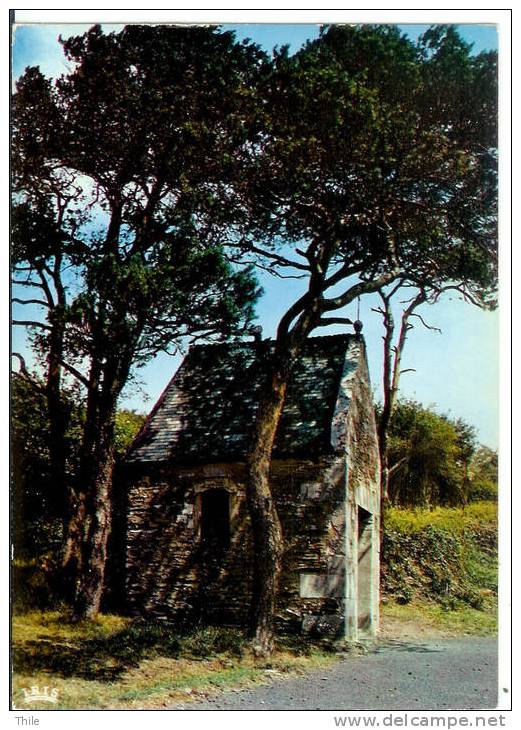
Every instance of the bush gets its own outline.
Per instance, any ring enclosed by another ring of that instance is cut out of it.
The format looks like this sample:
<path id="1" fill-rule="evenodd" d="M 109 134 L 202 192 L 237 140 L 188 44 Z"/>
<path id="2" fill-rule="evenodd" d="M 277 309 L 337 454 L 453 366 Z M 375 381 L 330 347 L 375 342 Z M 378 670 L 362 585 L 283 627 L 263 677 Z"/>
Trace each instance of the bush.
<path id="1" fill-rule="evenodd" d="M 468 498 L 469 502 L 488 501 L 493 501 L 497 502 L 498 494 L 498 488 L 497 483 L 486 479 L 476 479 L 471 481 L 468 488 Z"/>
<path id="2" fill-rule="evenodd" d="M 240 630 L 224 627 L 210 626 L 206 626 L 196 630 L 183 639 L 182 647 L 184 654 L 194 657 L 205 657 L 216 654 L 225 653 L 239 657 L 243 656 L 246 640 L 244 635 Z"/>
<path id="3" fill-rule="evenodd" d="M 382 549 L 382 593 L 400 604 L 406 604 L 417 598 L 431 600 L 449 610 L 465 605 L 478 609 L 484 608 L 484 593 L 497 593 L 497 538 L 496 521 L 497 509 L 494 504 L 479 503 L 464 509 L 438 508 L 434 510 L 406 510 L 390 509 L 386 517 L 386 525 Z"/>
<path id="4" fill-rule="evenodd" d="M 47 609 L 55 605 L 57 600 L 51 586 L 50 574 L 45 559 L 40 558 L 32 560 L 14 560 L 12 564 L 11 583 L 13 608 L 18 613 L 23 613 L 35 609 Z"/>
<path id="5" fill-rule="evenodd" d="M 440 415 L 433 410 L 413 400 L 400 400 L 396 405 L 389 425 L 388 458 L 392 472 L 389 483 L 389 497 L 392 504 L 407 507 L 425 507 L 437 505 L 460 505 L 465 504 L 469 462 L 475 449 L 475 437 L 473 428 L 459 419 L 452 419 L 445 415 Z"/>

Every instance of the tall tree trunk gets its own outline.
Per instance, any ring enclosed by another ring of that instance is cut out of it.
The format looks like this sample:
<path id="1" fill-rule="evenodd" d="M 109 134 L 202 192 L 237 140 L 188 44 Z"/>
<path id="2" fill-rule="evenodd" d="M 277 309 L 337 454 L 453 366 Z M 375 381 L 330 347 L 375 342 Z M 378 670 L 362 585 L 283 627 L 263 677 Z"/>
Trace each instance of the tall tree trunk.
<path id="1" fill-rule="evenodd" d="M 50 336 L 46 385 L 47 408 L 49 419 L 49 450 L 50 472 L 55 498 L 55 503 L 62 526 L 62 543 L 57 570 L 53 572 L 54 591 L 69 603 L 74 599 L 74 579 L 77 572 L 74 556 L 74 544 L 79 545 L 79 535 L 77 529 L 77 521 L 81 519 L 81 507 L 72 496 L 72 485 L 68 483 L 67 472 L 68 449 L 66 439 L 66 435 L 69 422 L 69 414 L 62 397 L 62 371 L 61 362 L 63 358 L 64 336 L 64 324 L 58 319 L 53 322 Z"/>
<path id="2" fill-rule="evenodd" d="M 111 393 L 103 392 L 98 395 L 97 420 L 86 424 L 85 438 L 85 449 L 80 469 L 79 502 L 80 510 L 78 523 L 81 542 L 79 549 L 79 573 L 77 578 L 74 611 L 76 618 L 92 618 L 99 612 L 103 593 L 108 541 L 111 529 L 112 505 L 111 493 L 114 462 L 114 430 L 117 396 L 110 388 L 106 388 Z"/>
<path id="3" fill-rule="evenodd" d="M 385 509 L 390 501 L 390 478 L 397 465 L 390 469 L 389 464 L 388 434 L 391 419 L 395 409 L 401 373 L 406 371 L 401 371 L 401 363 L 408 332 L 412 327 L 408 321 L 417 307 L 426 301 L 426 294 L 423 289 L 411 300 L 409 306 L 402 312 L 399 332 L 397 342 L 393 345 L 393 338 L 395 330 L 395 322 L 391 305 L 392 297 L 400 288 L 398 283 L 387 295 L 381 288 L 379 292 L 384 307 L 378 310 L 383 316 L 383 322 L 385 330 L 383 360 L 383 384 L 384 402 L 378 425 L 378 435 L 381 465 L 381 527 L 383 531 Z"/>
<path id="4" fill-rule="evenodd" d="M 81 553 L 81 564 L 74 605 L 74 614 L 76 618 L 94 618 L 100 610 L 103 595 L 112 517 L 112 480 L 114 465 L 114 432 L 117 402 L 122 387 L 127 379 L 131 361 L 130 350 L 122 347 L 107 359 L 101 369 L 102 373 L 101 383 L 96 393 L 98 397 L 92 399 L 97 408 L 85 425 L 84 446 L 84 462 L 80 468 L 81 479 L 80 492 L 85 495 L 85 510 L 82 533 Z"/>
<path id="5" fill-rule="evenodd" d="M 255 654 L 259 656 L 267 656 L 273 651 L 274 619 L 275 605 L 283 543 L 281 527 L 271 490 L 269 478 L 272 452 L 277 428 L 284 404 L 289 368 L 279 364 L 274 366 L 261 395 L 251 450 L 248 456 L 247 497 L 252 530 L 254 558 L 250 628 Z"/>
<path id="6" fill-rule="evenodd" d="M 90 369 L 87 395 L 86 414 L 80 458 L 79 475 L 74 484 L 68 484 L 68 500 L 61 559 L 60 578 L 62 585 L 62 593 L 68 602 L 74 603 L 76 599 L 79 578 L 81 574 L 83 562 L 82 545 L 85 521 L 87 516 L 87 498 L 88 492 L 85 485 L 91 480 L 92 464 L 94 457 L 94 446 L 98 434 L 99 394 L 101 369 L 97 361 L 93 361 Z"/>
<path id="7" fill-rule="evenodd" d="M 58 321 L 53 324 L 50 336 L 46 385 L 47 406 L 50 426 L 49 441 L 50 473 L 53 486 L 56 496 L 56 503 L 62 518 L 65 517 L 67 500 L 66 475 L 67 452 L 65 439 L 68 423 L 67 413 L 64 407 L 61 390 L 61 367 L 60 363 L 63 357 L 63 347 L 64 327 L 62 323 Z"/>
<path id="8" fill-rule="evenodd" d="M 393 360 L 392 356 L 393 338 L 395 326 L 394 319 L 390 303 L 390 297 L 379 291 L 384 305 L 382 310 L 385 333 L 384 337 L 383 366 L 383 405 L 378 424 L 378 434 L 381 468 L 381 530 L 383 528 L 385 509 L 389 500 L 389 474 L 388 451 L 388 432 L 394 405 L 395 394 L 393 378 Z"/>
<path id="9" fill-rule="evenodd" d="M 112 505 L 111 493 L 112 489 L 112 476 L 114 463 L 113 418 L 100 425 L 101 431 L 99 441 L 96 445 L 91 470 L 90 480 L 85 485 L 85 508 L 82 529 L 81 560 L 80 572 L 74 606 L 74 613 L 77 618 L 94 618 L 100 609 L 104 585 L 108 541 L 111 529 Z"/>
<path id="10" fill-rule="evenodd" d="M 385 413 L 386 408 L 385 403 L 382 411 L 378 425 L 378 444 L 380 453 L 381 476 L 380 480 L 382 500 L 382 508 L 386 506 L 389 502 L 389 440 L 388 436 L 390 416 L 389 410 Z"/>
<path id="11" fill-rule="evenodd" d="M 59 573 L 59 592 L 68 603 L 73 604 L 76 596 L 78 578 L 80 574 L 82 561 L 81 551 L 82 535 L 86 512 L 86 495 L 71 486 L 69 492 L 67 514 L 64 527 L 64 535 L 61 554 L 61 563 Z"/>
<path id="12" fill-rule="evenodd" d="M 318 322 L 318 296 L 312 287 L 312 296 L 307 296 L 307 305 L 294 312 L 295 307 L 290 308 L 279 324 L 274 354 L 270 364 L 264 389 L 261 393 L 251 448 L 247 461 L 247 498 L 252 530 L 254 557 L 250 630 L 255 654 L 259 656 L 269 656 L 273 650 L 274 638 L 274 617 L 283 546 L 283 535 L 269 481 L 272 455 L 276 433 L 284 405 L 288 381 L 294 364 L 304 342 Z M 296 324 L 289 330 L 290 322 L 297 316 Z"/>

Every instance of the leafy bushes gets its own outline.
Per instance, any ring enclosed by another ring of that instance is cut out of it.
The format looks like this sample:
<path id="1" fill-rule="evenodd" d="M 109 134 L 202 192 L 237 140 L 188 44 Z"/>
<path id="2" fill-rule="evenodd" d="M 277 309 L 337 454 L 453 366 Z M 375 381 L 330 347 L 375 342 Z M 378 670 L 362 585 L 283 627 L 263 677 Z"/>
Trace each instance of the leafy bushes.
<path id="1" fill-rule="evenodd" d="M 383 595 L 400 603 L 408 603 L 417 598 L 430 599 L 450 610 L 465 604 L 478 609 L 483 608 L 486 596 L 497 593 L 497 539 L 495 519 L 495 504 L 475 504 L 470 510 L 445 509 L 414 511 L 392 509 L 388 512 L 382 551 L 382 587 Z"/>
<path id="2" fill-rule="evenodd" d="M 498 495 L 498 488 L 497 483 L 487 479 L 480 479 L 478 478 L 470 481 L 468 492 L 468 498 L 469 502 L 488 501 L 497 501 Z"/>
<path id="3" fill-rule="evenodd" d="M 54 605 L 56 601 L 49 578 L 49 573 L 46 569 L 45 561 L 34 559 L 30 560 L 15 560 L 12 564 L 12 583 L 11 581 L 14 608 L 17 613 L 23 613 L 35 609 L 47 609 Z"/>
<path id="4" fill-rule="evenodd" d="M 209 626 L 205 626 L 186 636 L 183 640 L 183 650 L 186 655 L 195 658 L 224 653 L 234 656 L 240 657 L 243 655 L 246 641 L 244 633 L 239 630 L 225 627 Z"/>
<path id="5" fill-rule="evenodd" d="M 42 562 L 52 554 L 56 555 L 61 545 L 63 524 L 66 511 L 66 496 L 58 491 L 52 475 L 50 459 L 50 425 L 45 393 L 45 382 L 34 378 L 31 382 L 15 372 L 11 381 L 12 490 L 12 539 L 16 558 L 30 564 L 36 557 Z M 70 388 L 62 393 L 62 404 L 68 425 L 64 445 L 67 478 L 73 482 L 77 474 L 80 444 L 85 412 L 84 404 L 80 393 Z M 121 409 L 116 413 L 115 432 L 116 457 L 122 456 L 143 424 L 144 416 L 127 409 Z"/>
<path id="6" fill-rule="evenodd" d="M 497 522 L 497 505 L 491 502 L 478 502 L 470 504 L 464 508 L 437 507 L 430 509 L 416 509 L 412 510 L 400 508 L 387 508 L 385 514 L 385 528 L 407 534 L 421 531 L 431 526 L 454 533 L 460 533 L 465 530 L 475 531 L 482 527 L 488 527 L 495 531 Z"/>
<path id="7" fill-rule="evenodd" d="M 484 445 L 477 445 L 473 427 L 461 420 L 438 414 L 433 409 L 413 400 L 403 399 L 396 404 L 389 427 L 389 465 L 390 469 L 389 492 L 390 501 L 393 505 L 414 508 L 441 506 L 461 506 L 472 502 L 486 500 L 497 501 L 498 453 Z"/>
<path id="8" fill-rule="evenodd" d="M 473 428 L 459 419 L 455 420 L 434 411 L 413 400 L 402 400 L 397 403 L 389 427 L 389 459 L 390 471 L 389 496 L 392 504 L 410 507 L 420 507 L 438 505 L 460 505 L 465 503 L 468 480 L 468 467 L 475 448 L 475 437 Z"/>

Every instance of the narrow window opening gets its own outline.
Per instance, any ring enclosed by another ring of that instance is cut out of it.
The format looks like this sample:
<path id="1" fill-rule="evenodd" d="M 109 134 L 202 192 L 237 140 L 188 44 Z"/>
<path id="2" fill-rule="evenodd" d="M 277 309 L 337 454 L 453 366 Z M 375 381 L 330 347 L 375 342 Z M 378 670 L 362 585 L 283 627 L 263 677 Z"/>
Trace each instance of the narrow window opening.
<path id="1" fill-rule="evenodd" d="M 201 497 L 201 515 L 200 519 L 201 531 L 201 543 L 204 548 L 215 553 L 221 552 L 229 547 L 230 543 L 230 496 L 227 490 L 218 488 L 220 489 L 212 489 L 202 492 Z"/>

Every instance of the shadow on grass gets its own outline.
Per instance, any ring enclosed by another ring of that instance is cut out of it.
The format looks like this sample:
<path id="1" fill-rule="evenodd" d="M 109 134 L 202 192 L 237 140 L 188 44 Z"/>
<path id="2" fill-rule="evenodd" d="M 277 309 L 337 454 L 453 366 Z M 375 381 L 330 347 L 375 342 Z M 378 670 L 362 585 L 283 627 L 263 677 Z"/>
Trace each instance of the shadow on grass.
<path id="1" fill-rule="evenodd" d="M 28 674 L 44 671 L 64 677 L 75 677 L 90 680 L 113 681 L 126 671 L 137 666 L 145 659 L 160 657 L 195 659 L 207 658 L 224 653 L 234 656 L 242 656 L 246 639 L 238 630 L 208 626 L 182 634 L 176 634 L 171 626 L 146 623 L 135 623 L 106 638 L 86 638 L 76 637 L 67 641 L 56 641 L 49 639 L 30 640 L 13 647 L 13 668 L 17 673 Z"/>

